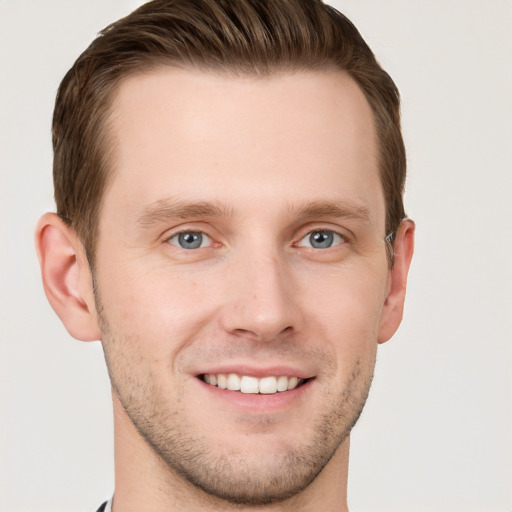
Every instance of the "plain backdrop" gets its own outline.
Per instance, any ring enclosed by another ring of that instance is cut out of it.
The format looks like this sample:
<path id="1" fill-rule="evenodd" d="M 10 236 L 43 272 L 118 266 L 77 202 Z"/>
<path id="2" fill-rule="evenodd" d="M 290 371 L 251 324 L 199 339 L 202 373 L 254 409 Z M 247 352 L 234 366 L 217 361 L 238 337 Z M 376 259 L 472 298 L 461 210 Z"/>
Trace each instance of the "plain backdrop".
<path id="1" fill-rule="evenodd" d="M 380 347 L 375 379 L 366 409 L 352 435 L 349 500 L 352 512 L 512 512 L 512 17 L 511 0 L 341 0 L 333 4 L 352 19 L 402 92 L 404 134 L 408 151 L 409 175 L 406 198 L 407 211 L 417 224 L 417 246 L 411 274 L 404 322 L 394 339 Z M 65 72 L 101 28 L 140 5 L 134 0 L 0 0 L 0 445 L 0 510 L 8 512 L 92 512 L 113 490 L 113 439 L 109 384 L 99 343 L 79 343 L 69 336 L 44 298 L 33 243 L 33 230 L 39 214 L 52 209 L 50 122 L 56 89 Z"/>

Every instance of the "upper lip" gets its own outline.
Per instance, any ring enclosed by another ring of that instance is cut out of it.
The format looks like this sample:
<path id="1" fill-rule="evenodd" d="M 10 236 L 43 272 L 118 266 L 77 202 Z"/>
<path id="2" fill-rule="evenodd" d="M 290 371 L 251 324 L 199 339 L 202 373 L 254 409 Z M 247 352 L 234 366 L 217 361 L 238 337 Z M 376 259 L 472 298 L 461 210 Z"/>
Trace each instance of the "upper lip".
<path id="1" fill-rule="evenodd" d="M 277 365 L 262 367 L 257 367 L 253 365 L 239 364 L 230 364 L 228 365 L 223 365 L 213 366 L 198 372 L 197 375 L 212 374 L 229 374 L 231 373 L 243 376 L 244 375 L 259 378 L 270 376 L 281 376 L 296 377 L 306 379 L 316 376 L 314 374 L 304 369 L 299 368 L 295 366 L 281 365 Z"/>

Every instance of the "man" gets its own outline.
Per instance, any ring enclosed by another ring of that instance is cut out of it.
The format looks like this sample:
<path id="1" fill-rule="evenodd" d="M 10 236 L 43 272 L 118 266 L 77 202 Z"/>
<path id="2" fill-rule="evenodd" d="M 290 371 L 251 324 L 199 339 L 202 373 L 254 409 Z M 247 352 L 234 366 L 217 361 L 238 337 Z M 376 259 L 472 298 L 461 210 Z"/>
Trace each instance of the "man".
<path id="1" fill-rule="evenodd" d="M 406 158 L 400 132 L 398 91 L 351 23 L 338 12 L 316 0 L 156 0 L 105 29 L 70 69 L 59 89 L 54 116 L 54 178 L 57 214 L 45 214 L 37 225 L 36 240 L 46 295 L 71 335 L 83 341 L 101 339 L 112 385 L 115 437 L 115 491 L 113 500 L 99 509 L 115 511 L 249 510 L 345 511 L 350 431 L 361 413 L 372 379 L 377 346 L 391 337 L 401 322 L 407 275 L 413 251 L 414 223 L 405 217 L 402 200 Z"/>

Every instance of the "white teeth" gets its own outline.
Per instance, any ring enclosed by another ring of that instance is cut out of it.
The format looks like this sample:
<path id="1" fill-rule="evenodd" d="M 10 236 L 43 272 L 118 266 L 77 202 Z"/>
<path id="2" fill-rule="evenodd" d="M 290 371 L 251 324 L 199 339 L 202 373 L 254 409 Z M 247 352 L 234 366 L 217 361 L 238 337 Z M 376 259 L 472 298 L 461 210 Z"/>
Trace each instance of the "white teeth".
<path id="1" fill-rule="evenodd" d="M 277 391 L 281 392 L 289 390 L 288 389 L 288 378 L 285 376 L 280 376 L 277 380 Z"/>
<path id="2" fill-rule="evenodd" d="M 227 377 L 227 389 L 232 391 L 236 391 L 240 390 L 241 382 L 241 381 L 240 377 L 236 374 L 229 374 Z"/>
<path id="3" fill-rule="evenodd" d="M 241 379 L 240 391 L 243 393 L 251 393 L 255 394 L 259 392 L 259 386 L 258 379 L 253 377 L 245 376 L 244 375 Z"/>
<path id="4" fill-rule="evenodd" d="M 288 381 L 288 390 L 290 390 L 296 388 L 298 384 L 299 380 L 297 377 L 291 377 Z"/>
<path id="5" fill-rule="evenodd" d="M 225 374 L 217 374 L 217 386 L 222 389 L 227 389 L 227 378 Z"/>
<path id="6" fill-rule="evenodd" d="M 276 393 L 278 389 L 277 385 L 277 381 L 276 377 L 265 377 L 260 380 L 259 385 L 259 392 L 263 394 L 272 394 Z"/>
<path id="7" fill-rule="evenodd" d="M 203 377 L 204 382 L 222 389 L 227 389 L 231 391 L 241 391 L 242 393 L 257 394 L 274 394 L 277 392 L 282 392 L 294 389 L 300 384 L 304 382 L 304 380 L 295 376 L 291 377 L 283 376 L 271 376 L 259 378 L 231 373 L 229 374 L 204 374 Z"/>

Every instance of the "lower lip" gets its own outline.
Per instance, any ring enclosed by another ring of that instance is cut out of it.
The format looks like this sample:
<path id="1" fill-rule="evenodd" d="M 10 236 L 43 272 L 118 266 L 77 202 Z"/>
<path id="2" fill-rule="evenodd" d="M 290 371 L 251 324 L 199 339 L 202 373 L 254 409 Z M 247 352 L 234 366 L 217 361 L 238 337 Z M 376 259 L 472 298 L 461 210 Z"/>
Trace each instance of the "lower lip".
<path id="1" fill-rule="evenodd" d="M 232 391 L 208 384 L 197 378 L 198 383 L 201 384 L 205 391 L 208 392 L 212 399 L 221 401 L 226 405 L 247 412 L 262 413 L 277 412 L 299 404 L 310 390 L 314 383 L 314 379 L 310 379 L 295 389 L 271 394 L 259 394 L 243 393 L 239 391 Z"/>

